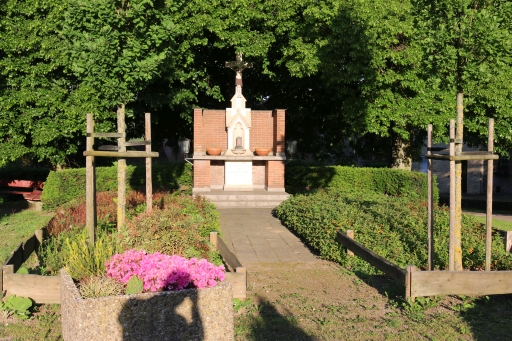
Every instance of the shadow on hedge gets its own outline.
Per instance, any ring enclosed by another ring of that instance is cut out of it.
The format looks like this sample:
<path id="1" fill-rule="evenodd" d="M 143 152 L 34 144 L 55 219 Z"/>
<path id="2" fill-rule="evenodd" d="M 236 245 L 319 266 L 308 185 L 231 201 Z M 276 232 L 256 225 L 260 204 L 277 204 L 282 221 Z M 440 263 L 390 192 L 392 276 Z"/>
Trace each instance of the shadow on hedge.
<path id="1" fill-rule="evenodd" d="M 178 189 L 183 186 L 188 186 L 190 189 L 192 185 L 192 167 L 187 163 L 182 162 L 180 163 L 169 163 L 152 165 L 152 181 L 154 190 L 167 190 Z M 132 175 L 129 180 L 129 184 L 131 188 L 138 189 L 145 188 L 146 172 L 146 166 L 139 164 L 136 165 Z"/>

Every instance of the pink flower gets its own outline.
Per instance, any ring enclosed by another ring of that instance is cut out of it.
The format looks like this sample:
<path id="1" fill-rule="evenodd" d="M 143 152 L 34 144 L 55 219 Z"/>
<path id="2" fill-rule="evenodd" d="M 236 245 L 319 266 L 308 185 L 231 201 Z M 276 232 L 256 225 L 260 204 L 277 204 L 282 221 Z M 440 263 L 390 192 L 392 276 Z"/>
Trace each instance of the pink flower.
<path id="1" fill-rule="evenodd" d="M 144 282 L 144 291 L 175 290 L 181 290 L 185 288 L 203 288 L 216 286 L 217 281 L 224 281 L 225 275 L 223 266 L 216 266 L 204 259 L 199 260 L 195 258 L 188 260 L 186 258 L 176 255 L 169 256 L 158 252 L 151 254 L 147 254 L 143 251 L 130 250 L 122 254 L 117 254 L 111 257 L 110 261 L 105 263 L 107 270 L 107 276 L 111 277 L 125 284 L 134 275 L 138 276 Z"/>

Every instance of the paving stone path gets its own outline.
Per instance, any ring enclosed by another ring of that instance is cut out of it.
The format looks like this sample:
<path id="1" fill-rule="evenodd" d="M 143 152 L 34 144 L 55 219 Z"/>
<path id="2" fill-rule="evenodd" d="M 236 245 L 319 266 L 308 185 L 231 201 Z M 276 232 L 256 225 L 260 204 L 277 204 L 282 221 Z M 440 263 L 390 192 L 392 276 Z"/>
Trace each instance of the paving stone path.
<path id="1" fill-rule="evenodd" d="M 223 208 L 218 210 L 220 221 L 220 227 L 223 235 L 223 239 L 231 251 L 235 253 L 240 262 L 245 266 L 250 268 L 251 264 L 266 263 L 298 263 L 321 262 L 321 260 L 315 255 L 302 243 L 300 239 L 293 234 L 285 227 L 281 224 L 280 220 L 274 217 L 270 208 L 257 208 L 253 209 L 241 208 Z"/>

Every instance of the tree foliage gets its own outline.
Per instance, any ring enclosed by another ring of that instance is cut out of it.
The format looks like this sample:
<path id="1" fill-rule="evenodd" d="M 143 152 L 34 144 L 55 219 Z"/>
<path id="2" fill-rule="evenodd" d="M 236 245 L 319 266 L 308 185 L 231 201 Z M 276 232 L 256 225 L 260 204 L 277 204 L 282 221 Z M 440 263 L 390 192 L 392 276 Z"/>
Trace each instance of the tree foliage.
<path id="1" fill-rule="evenodd" d="M 495 118 L 495 136 L 497 152 L 508 155 L 508 150 L 512 148 L 510 137 L 512 130 L 512 62 L 512 2 L 504 0 L 485 1 L 477 0 L 447 0 L 443 1 L 415 0 L 415 18 L 418 35 L 418 40 L 425 55 L 421 62 L 423 75 L 428 81 L 428 90 L 437 95 L 426 109 L 429 114 L 443 113 L 451 118 L 455 118 L 455 94 L 460 91 L 464 96 L 465 129 L 469 133 L 467 141 L 475 145 L 487 145 L 487 122 L 489 117 Z"/>
<path id="2" fill-rule="evenodd" d="M 74 139 L 82 130 L 83 120 L 79 113 L 67 109 L 73 80 L 69 75 L 69 70 L 62 52 L 58 47 L 63 43 L 58 33 L 62 26 L 65 1 L 58 0 L 49 2 L 33 0 L 22 1 L 8 0 L 0 3 L 0 139 L 2 147 L 0 149 L 0 165 L 26 155 L 39 160 L 49 160 L 55 163 L 62 163 L 67 155 L 75 153 L 77 149 Z"/>
<path id="3" fill-rule="evenodd" d="M 70 67 L 79 81 L 78 90 L 94 95 L 104 106 L 112 108 L 135 101 L 138 93 L 159 76 L 166 63 L 172 59 L 174 32 L 174 25 L 164 1 L 135 0 L 127 1 L 89 0 L 69 1 L 62 33 L 67 43 L 64 47 Z M 90 110 L 97 110 L 98 103 L 93 102 Z"/>
<path id="4" fill-rule="evenodd" d="M 445 135 L 449 118 L 454 116 L 457 87 L 463 87 L 466 98 L 466 125 L 469 141 L 475 144 L 485 141 L 487 116 L 496 118 L 496 145 L 501 153 L 510 148 L 511 111 L 511 4 L 504 0 L 374 0 L 292 0 L 192 1 L 176 0 L 59 0 L 51 2 L 4 0 L 0 4 L 0 136 L 2 143 L 0 163 L 26 156 L 62 165 L 67 156 L 77 152 L 84 137 L 86 112 L 94 112 L 100 130 L 112 130 L 115 126 L 114 112 L 120 104 L 127 104 L 129 135 L 141 136 L 141 113 L 152 111 L 154 140 L 169 139 L 173 145 L 179 137 L 190 136 L 192 107 L 224 108 L 234 91 L 233 72 L 224 68 L 224 61 L 234 60 L 235 52 L 242 52 L 245 59 L 254 63 L 254 68 L 244 71 L 244 94 L 253 109 L 287 108 L 287 135 L 299 140 L 301 151 L 319 158 L 331 157 L 337 162 L 351 163 L 343 154 L 345 147 L 356 148 L 359 153 L 390 155 L 394 147 L 400 147 L 407 157 L 419 151 L 427 123 L 434 123 L 438 136 Z"/>

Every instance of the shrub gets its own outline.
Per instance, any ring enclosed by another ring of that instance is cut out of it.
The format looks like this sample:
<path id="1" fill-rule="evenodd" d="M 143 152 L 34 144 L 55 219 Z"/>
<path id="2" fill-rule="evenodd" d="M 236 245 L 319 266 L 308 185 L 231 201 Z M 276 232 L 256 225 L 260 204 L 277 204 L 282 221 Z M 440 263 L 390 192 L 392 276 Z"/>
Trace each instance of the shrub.
<path id="1" fill-rule="evenodd" d="M 84 167 L 79 169 L 69 169 L 58 171 L 51 171 L 47 178 L 42 196 L 42 200 L 45 207 L 52 209 L 78 198 L 85 197 L 86 181 L 86 172 Z M 153 165 L 152 170 L 152 181 L 154 190 L 168 190 L 177 189 L 181 186 L 187 186 L 191 187 L 192 181 L 192 173 L 191 166 L 187 163 L 177 163 L 175 164 L 165 164 Z M 117 191 L 117 166 L 110 167 L 96 167 L 96 189 L 98 192 L 109 191 Z M 139 166 L 127 166 L 127 189 L 138 189 L 145 186 L 145 167 Z"/>
<path id="2" fill-rule="evenodd" d="M 116 204 L 113 200 L 116 193 L 98 193 L 98 214 L 100 223 L 98 225 L 98 243 L 95 248 L 89 248 L 87 241 L 87 234 L 85 230 L 85 204 L 79 200 L 73 205 L 70 203 L 59 209 L 49 228 L 51 238 L 44 240 L 40 253 L 42 266 L 49 274 L 56 274 L 63 266 L 68 266 L 70 274 L 75 279 L 87 274 L 101 273 L 102 266 L 98 262 L 111 256 L 114 249 L 121 251 L 134 248 L 148 251 L 182 255 L 188 258 L 205 258 L 216 264 L 221 264 L 220 254 L 209 243 L 210 232 L 219 232 L 218 217 L 214 206 L 202 197 L 193 199 L 188 196 L 171 195 L 160 193 L 154 195 L 154 211 L 149 214 L 143 211 L 145 196 L 137 192 L 129 192 L 127 199 L 127 227 L 118 235 L 110 232 L 115 226 Z"/>
<path id="3" fill-rule="evenodd" d="M 101 275 L 105 273 L 105 263 L 110 257 L 118 252 L 117 239 L 115 234 L 108 234 L 102 231 L 98 232 L 94 245 L 89 243 L 87 231 L 85 229 L 75 236 L 78 238 L 66 238 L 65 241 L 64 263 L 67 270 L 71 277 L 78 280 L 88 277 Z"/>
<path id="4" fill-rule="evenodd" d="M 295 166 L 287 166 L 285 171 L 286 185 L 291 187 L 300 188 L 335 188 L 340 190 L 349 191 L 375 192 L 392 196 L 405 196 L 412 197 L 427 198 L 428 184 L 427 176 L 423 173 L 383 168 L 361 168 L 338 166 L 309 166 L 297 165 Z M 437 186 L 434 186 L 435 190 L 434 196 L 436 203 L 438 200 L 438 193 Z"/>
<path id="5" fill-rule="evenodd" d="M 276 208 L 275 213 L 287 227 L 305 239 L 307 243 L 320 252 L 321 257 L 358 269 L 370 271 L 368 264 L 355 257 L 347 257 L 344 249 L 335 239 L 337 231 L 354 230 L 356 240 L 374 252 L 400 266 L 414 265 L 424 269 L 427 264 L 427 203 L 416 198 L 402 197 L 392 197 L 370 192 L 364 193 L 353 193 L 336 190 L 323 190 L 310 195 L 295 195 Z M 463 258 L 463 265 L 466 269 L 479 270 L 485 266 L 485 227 L 478 223 L 472 216 L 464 215 L 462 240 Z M 448 260 L 449 213 L 445 207 L 438 207 L 435 212 L 435 223 L 434 242 L 435 251 L 434 266 L 439 269 L 446 269 Z M 493 269 L 501 270 L 510 268 L 512 264 L 512 257 L 504 251 L 503 240 L 499 234 L 493 235 L 492 264 Z"/>
<path id="6" fill-rule="evenodd" d="M 218 262 L 219 255 L 211 249 L 209 241 L 209 232 L 219 232 L 218 219 L 214 206 L 201 197 L 193 199 L 187 196 L 165 196 L 160 199 L 151 213 L 143 212 L 127 222 L 126 227 L 121 233 L 121 246 L 123 250 L 136 249 L 150 252 L 159 252 L 171 255 L 179 255 L 189 258 L 205 258 L 213 262 Z"/>
<path id="7" fill-rule="evenodd" d="M 60 233 L 76 227 L 84 227 L 86 224 L 86 203 L 85 198 L 81 197 L 63 205 L 57 209 L 55 215 L 50 222 L 47 227 L 49 234 L 55 236 Z M 115 226 L 117 223 L 117 192 L 99 192 L 96 196 L 96 209 L 98 225 L 107 226 Z M 126 199 L 126 214 L 128 219 L 142 212 L 146 209 L 146 198 L 145 193 L 134 191 L 128 191 Z M 170 193 L 165 192 L 157 192 L 153 193 L 153 201 L 155 205 L 161 205 L 162 199 Z"/>
<path id="8" fill-rule="evenodd" d="M 50 274 L 57 274 L 61 268 L 66 267 L 71 277 L 78 280 L 86 277 L 103 275 L 105 272 L 105 268 L 104 263 L 113 255 L 119 251 L 117 233 L 98 228 L 96 243 L 92 246 L 88 241 L 88 232 L 83 228 L 77 228 L 72 230 L 61 233 L 58 235 L 43 241 L 40 253 L 41 263 L 46 272 Z"/>

